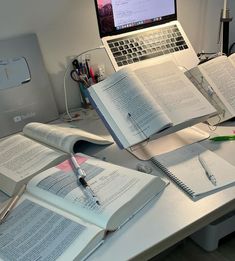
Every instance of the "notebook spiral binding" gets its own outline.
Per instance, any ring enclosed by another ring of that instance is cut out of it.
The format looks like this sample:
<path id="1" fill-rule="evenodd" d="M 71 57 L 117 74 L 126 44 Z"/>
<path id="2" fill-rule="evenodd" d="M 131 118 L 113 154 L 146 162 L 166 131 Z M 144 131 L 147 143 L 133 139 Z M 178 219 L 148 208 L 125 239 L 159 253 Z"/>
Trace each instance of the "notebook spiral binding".
<path id="1" fill-rule="evenodd" d="M 168 176 L 181 188 L 192 197 L 194 197 L 195 193 L 192 189 L 191 189 L 184 183 L 179 179 L 169 170 L 161 163 L 155 158 L 154 157 L 151 159 L 154 164 L 158 167 Z"/>

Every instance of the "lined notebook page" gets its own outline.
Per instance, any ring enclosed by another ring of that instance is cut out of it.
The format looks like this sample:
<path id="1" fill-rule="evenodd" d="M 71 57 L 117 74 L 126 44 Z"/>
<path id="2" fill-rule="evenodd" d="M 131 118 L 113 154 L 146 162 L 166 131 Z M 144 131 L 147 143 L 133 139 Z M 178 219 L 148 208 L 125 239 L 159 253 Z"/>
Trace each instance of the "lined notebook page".
<path id="1" fill-rule="evenodd" d="M 194 198 L 200 196 L 206 196 L 206 195 L 229 186 L 235 185 L 235 166 L 232 165 L 213 152 L 204 148 L 204 147 L 199 144 L 195 143 L 170 152 L 153 157 L 152 161 L 170 177 L 179 186 L 189 195 Z M 203 167 L 199 161 L 198 155 L 201 155 L 206 162 L 208 167 L 215 177 L 217 182 L 216 186 L 212 184 L 212 183 L 208 178 Z"/>

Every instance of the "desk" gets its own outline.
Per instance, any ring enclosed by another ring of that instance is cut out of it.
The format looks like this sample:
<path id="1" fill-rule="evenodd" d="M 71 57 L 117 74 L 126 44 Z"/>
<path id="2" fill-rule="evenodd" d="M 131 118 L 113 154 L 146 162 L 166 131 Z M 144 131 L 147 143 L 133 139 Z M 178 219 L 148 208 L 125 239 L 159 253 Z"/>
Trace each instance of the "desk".
<path id="1" fill-rule="evenodd" d="M 235 187 L 230 188 L 216 193 L 194 202 L 176 186 L 172 182 L 159 197 L 148 205 L 120 230 L 112 234 L 106 239 L 104 244 L 89 257 L 88 261 L 95 260 L 109 261 L 134 259 L 137 260 L 146 260 L 158 254 L 201 228 L 207 225 L 218 218 L 235 209 Z M 100 158 L 104 158 L 108 161 L 131 168 L 135 168 L 139 160 L 126 151 L 120 151 L 115 144 L 105 148 L 88 147 L 83 151 L 89 155 L 93 155 Z M 204 146 L 214 151 L 235 165 L 235 142 L 213 143 L 207 140 L 200 143 Z M 150 162 L 144 162 L 148 165 L 155 169 L 154 174 L 164 177 L 163 173 L 157 170 L 155 166 Z M 216 131 L 217 134 L 222 134 L 224 129 L 219 127 Z M 96 129 L 103 128 L 96 123 Z M 88 129 L 92 130 L 92 126 L 86 126 Z"/>
<path id="2" fill-rule="evenodd" d="M 220 217 L 235 209 L 235 187 L 230 188 L 216 193 L 194 202 L 184 193 L 171 182 L 162 193 L 142 210 L 130 221 L 118 231 L 109 234 L 104 244 L 91 255 L 88 259 L 89 261 L 98 260 L 106 261 L 127 260 L 133 259 L 138 260 L 146 260 L 156 255 L 188 236 Z M 121 165 L 131 168 L 135 168 L 140 161 L 128 152 L 123 150 L 119 150 L 115 144 L 111 146 L 88 146 L 82 149 L 83 152 L 106 160 Z M 235 141 L 219 143 L 203 141 L 202 145 L 213 150 L 235 165 L 234 151 L 235 153 Z M 77 124 L 80 128 L 103 135 L 108 134 L 101 122 L 97 120 L 90 121 L 81 121 Z M 153 168 L 153 175 L 166 176 L 150 162 L 146 161 L 145 164 Z M 223 134 L 223 128 L 221 127 L 215 132 Z"/>

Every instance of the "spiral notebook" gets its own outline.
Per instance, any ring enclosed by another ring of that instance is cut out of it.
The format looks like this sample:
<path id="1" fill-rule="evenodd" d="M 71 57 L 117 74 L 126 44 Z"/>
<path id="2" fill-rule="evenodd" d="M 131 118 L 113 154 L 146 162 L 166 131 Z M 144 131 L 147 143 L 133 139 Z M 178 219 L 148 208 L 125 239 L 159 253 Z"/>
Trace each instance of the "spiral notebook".
<path id="1" fill-rule="evenodd" d="M 213 152 L 205 148 L 196 142 L 195 144 L 188 145 L 173 151 L 156 156 L 151 159 L 153 163 L 157 166 L 189 196 L 194 200 L 197 200 L 213 193 L 231 186 L 235 186 L 235 166 L 234 166 Z M 216 179 L 216 185 L 213 184 L 206 174 L 204 168 L 199 160 L 199 155 L 202 156 L 210 170 L 213 174 Z"/>

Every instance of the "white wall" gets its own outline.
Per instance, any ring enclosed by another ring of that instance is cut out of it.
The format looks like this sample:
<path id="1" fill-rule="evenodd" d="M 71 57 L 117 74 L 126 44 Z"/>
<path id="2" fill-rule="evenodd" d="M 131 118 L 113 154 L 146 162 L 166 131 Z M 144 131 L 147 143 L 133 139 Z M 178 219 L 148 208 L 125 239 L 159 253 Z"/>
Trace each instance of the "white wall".
<path id="1" fill-rule="evenodd" d="M 46 67 L 50 76 L 59 110 L 63 113 L 64 109 L 63 75 L 66 67 L 74 56 L 84 51 L 98 46 L 101 44 L 98 33 L 93 0 L 0 0 L 0 39 L 29 32 L 36 32 L 38 36 Z M 202 50 L 209 51 L 218 51 L 220 47 L 216 44 L 218 31 L 220 11 L 223 5 L 223 0 L 178 0 L 178 16 L 197 53 Z M 79 93 L 77 85 L 68 78 L 67 85 L 69 103 L 70 107 L 76 107 L 80 105 Z M 107 56 L 103 50 L 91 52 L 94 63 L 97 62 L 105 64 L 107 73 L 111 73 L 113 70 Z M 231 28 L 231 41 L 235 41 L 234 22 L 233 20 L 233 28 Z M 230 8 L 233 16 L 235 16 L 235 2 L 230 0 L 232 3 Z"/>

